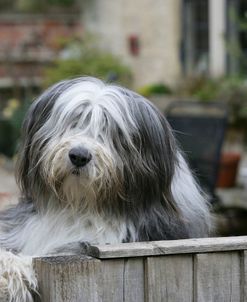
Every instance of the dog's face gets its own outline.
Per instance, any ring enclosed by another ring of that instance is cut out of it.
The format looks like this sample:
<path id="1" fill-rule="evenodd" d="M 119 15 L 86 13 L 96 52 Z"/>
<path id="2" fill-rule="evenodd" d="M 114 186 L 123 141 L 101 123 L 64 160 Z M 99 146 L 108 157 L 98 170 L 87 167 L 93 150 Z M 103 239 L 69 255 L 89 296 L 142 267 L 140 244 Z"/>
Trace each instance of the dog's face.
<path id="1" fill-rule="evenodd" d="M 128 90 L 116 86 L 106 85 L 101 81 L 90 78 L 79 78 L 74 80 L 61 82 L 44 92 L 32 105 L 26 117 L 23 127 L 22 144 L 20 148 L 17 170 L 17 179 L 24 195 L 37 203 L 44 202 L 52 196 L 61 204 L 70 204 L 77 208 L 106 208 L 107 203 L 113 207 L 114 203 L 124 202 L 147 203 L 149 198 L 154 200 L 164 194 L 169 197 L 171 181 L 174 171 L 174 163 L 176 159 L 176 149 L 173 137 L 165 119 L 158 110 L 142 97 Z"/>

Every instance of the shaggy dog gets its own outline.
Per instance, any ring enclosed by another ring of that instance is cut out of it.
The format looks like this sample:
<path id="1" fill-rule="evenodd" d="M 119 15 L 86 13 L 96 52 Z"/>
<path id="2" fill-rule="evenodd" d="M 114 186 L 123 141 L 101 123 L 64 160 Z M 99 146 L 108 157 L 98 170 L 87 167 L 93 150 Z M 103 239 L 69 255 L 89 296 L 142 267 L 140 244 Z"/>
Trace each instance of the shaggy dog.
<path id="1" fill-rule="evenodd" d="M 8 295 L 11 301 L 33 301 L 29 290 L 35 288 L 36 282 L 31 263 L 32 256 L 39 256 L 68 251 L 75 253 L 80 251 L 80 242 L 88 242 L 92 244 L 98 244 L 156 240 L 166 240 L 195 237 L 203 237 L 208 235 L 210 218 L 205 198 L 195 182 L 181 153 L 177 146 L 168 123 L 162 114 L 147 100 L 132 91 L 116 86 L 106 84 L 94 78 L 78 78 L 58 83 L 47 90 L 33 103 L 25 118 L 22 131 L 22 140 L 17 165 L 17 179 L 22 195 L 18 204 L 0 214 L 0 285 L 0 296 Z"/>

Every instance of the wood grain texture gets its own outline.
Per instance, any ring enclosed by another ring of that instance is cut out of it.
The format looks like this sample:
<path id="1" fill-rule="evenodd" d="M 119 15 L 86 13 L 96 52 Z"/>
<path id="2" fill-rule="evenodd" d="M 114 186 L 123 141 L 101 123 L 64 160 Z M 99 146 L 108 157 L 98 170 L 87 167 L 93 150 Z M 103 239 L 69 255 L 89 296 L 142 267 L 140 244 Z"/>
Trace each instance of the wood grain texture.
<path id="1" fill-rule="evenodd" d="M 198 302 L 247 302 L 247 236 L 242 237 L 214 238 L 150 242 L 144 243 L 135 243 L 116 245 L 94 246 L 89 248 L 88 252 L 96 253 L 99 259 L 88 256 L 65 256 L 40 258 L 34 259 L 34 267 L 36 271 L 39 285 L 40 298 L 36 297 L 34 301 L 49 302 L 78 302 L 82 301 L 99 302 Z"/>
<path id="2" fill-rule="evenodd" d="M 144 301 L 144 266 L 143 259 L 138 259 L 132 258 L 130 259 L 120 259 L 108 260 L 102 261 L 102 302 L 125 302 L 140 302 Z"/>
<path id="3" fill-rule="evenodd" d="M 241 298 L 241 302 L 247 302 L 247 251 L 243 251 L 241 254 L 241 260 L 240 264 L 241 272 L 241 292 L 242 296 Z"/>
<path id="4" fill-rule="evenodd" d="M 147 282 L 146 301 L 151 302 L 193 302 L 193 263 L 191 255 L 173 255 L 171 256 L 155 257 L 151 257 L 147 258 L 146 267 L 146 278 Z"/>
<path id="5" fill-rule="evenodd" d="M 36 301 L 47 302 L 75 302 L 80 301 L 101 302 L 100 280 L 101 274 L 101 264 L 99 260 L 76 256 L 69 256 L 63 257 L 59 257 L 39 258 L 34 260 L 34 266 L 38 280 L 39 291 L 40 297 L 35 297 Z"/>
<path id="6" fill-rule="evenodd" d="M 116 245 L 105 245 L 89 246 L 87 250 L 87 255 L 101 259 L 114 258 L 134 257 L 145 256 L 153 256 L 162 255 L 192 253 L 201 253 L 214 252 L 227 251 L 242 250 L 247 249 L 247 236 L 240 236 L 238 237 L 219 237 L 213 238 L 191 239 L 176 240 L 164 241 L 144 242 L 124 243 Z"/>
<path id="7" fill-rule="evenodd" d="M 228 252 L 226 253 L 217 253 L 199 254 L 195 255 L 194 276 L 194 301 L 197 302 L 241 302 L 241 281 L 240 258 L 240 253 L 236 252 Z"/>

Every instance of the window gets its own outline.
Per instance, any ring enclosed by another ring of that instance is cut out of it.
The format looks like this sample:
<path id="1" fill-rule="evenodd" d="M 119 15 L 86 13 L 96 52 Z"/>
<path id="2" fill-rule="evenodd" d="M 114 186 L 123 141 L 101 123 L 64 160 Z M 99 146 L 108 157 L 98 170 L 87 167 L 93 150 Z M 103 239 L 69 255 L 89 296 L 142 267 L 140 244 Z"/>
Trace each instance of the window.
<path id="1" fill-rule="evenodd" d="M 182 61 L 185 73 L 188 74 L 198 73 L 200 74 L 207 73 L 208 67 L 208 42 L 209 38 L 208 27 L 208 0 L 184 0 L 183 3 L 182 20 L 183 18 L 182 52 Z"/>

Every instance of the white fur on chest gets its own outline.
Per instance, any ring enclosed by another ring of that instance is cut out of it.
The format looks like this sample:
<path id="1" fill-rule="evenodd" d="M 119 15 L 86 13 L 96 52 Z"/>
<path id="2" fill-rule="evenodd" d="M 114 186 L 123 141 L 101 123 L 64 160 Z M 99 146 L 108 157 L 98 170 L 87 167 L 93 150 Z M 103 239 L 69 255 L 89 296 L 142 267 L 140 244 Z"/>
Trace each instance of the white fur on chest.
<path id="1" fill-rule="evenodd" d="M 127 229 L 125 223 L 120 221 L 114 220 L 105 221 L 99 215 L 90 215 L 72 216 L 69 211 L 65 210 L 61 212 L 50 211 L 42 215 L 38 214 L 31 217 L 30 218 L 22 229 L 17 234 L 13 234 L 16 238 L 14 240 L 20 241 L 21 250 L 22 254 L 39 256 L 47 254 L 64 245 L 74 242 L 88 242 L 92 244 L 103 244 L 107 243 L 112 244 L 122 242 L 124 238 L 126 238 Z"/>

